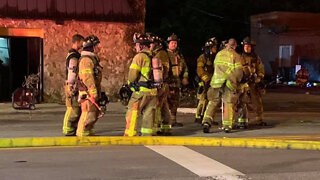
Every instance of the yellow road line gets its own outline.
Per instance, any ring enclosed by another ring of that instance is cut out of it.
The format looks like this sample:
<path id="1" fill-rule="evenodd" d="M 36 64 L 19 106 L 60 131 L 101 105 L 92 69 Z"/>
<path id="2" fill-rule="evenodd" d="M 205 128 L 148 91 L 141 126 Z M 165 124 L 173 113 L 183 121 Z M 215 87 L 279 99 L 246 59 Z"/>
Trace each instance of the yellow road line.
<path id="1" fill-rule="evenodd" d="M 105 137 L 102 136 L 98 137 L 44 137 L 22 138 L 0 138 L 0 148 L 13 148 L 36 147 L 45 147 L 68 146 L 98 146 L 121 145 L 168 145 L 191 146 L 202 146 L 225 147 L 236 147 L 259 148 L 268 148 L 291 149 L 318 150 L 320 150 L 320 141 L 312 141 L 292 140 L 272 139 L 250 138 L 217 138 L 195 137 L 121 137 Z"/>
<path id="2" fill-rule="evenodd" d="M 276 139 L 280 140 L 278 139 L 285 140 L 296 140 L 294 139 L 299 140 L 297 139 L 304 140 L 302 139 L 309 140 L 317 140 L 319 139 L 320 141 L 320 135 L 316 134 L 311 134 L 313 135 L 307 135 L 291 136 L 273 136 L 257 137 L 252 137 L 250 138 L 267 139 Z"/>

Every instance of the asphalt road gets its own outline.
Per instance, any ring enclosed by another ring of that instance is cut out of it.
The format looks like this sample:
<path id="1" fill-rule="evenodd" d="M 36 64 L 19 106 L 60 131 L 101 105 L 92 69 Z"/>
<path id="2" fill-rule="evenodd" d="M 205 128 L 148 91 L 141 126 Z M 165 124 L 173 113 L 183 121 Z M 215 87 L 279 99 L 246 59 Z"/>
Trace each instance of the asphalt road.
<path id="1" fill-rule="evenodd" d="M 153 146 L 148 147 L 142 146 L 108 146 L 106 147 L 86 147 L 52 148 L 7 149 L 0 149 L 0 179 L 3 180 L 69 180 L 93 180 L 126 179 L 164 179 L 183 180 L 204 179 L 211 180 L 234 179 L 255 179 L 260 180 L 264 179 L 271 180 L 312 180 L 319 179 L 320 175 L 320 151 L 287 150 L 267 149 L 233 148 L 211 147 L 194 147 L 172 146 L 165 147 Z M 239 173 L 243 175 L 230 176 Z"/>

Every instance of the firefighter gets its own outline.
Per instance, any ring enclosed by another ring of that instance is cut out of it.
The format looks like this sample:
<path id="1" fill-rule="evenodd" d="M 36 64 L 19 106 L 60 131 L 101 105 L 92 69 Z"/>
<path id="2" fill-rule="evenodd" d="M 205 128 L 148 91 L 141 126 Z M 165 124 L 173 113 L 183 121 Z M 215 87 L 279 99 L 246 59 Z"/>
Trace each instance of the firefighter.
<path id="1" fill-rule="evenodd" d="M 251 77 L 251 72 L 249 64 L 242 58 L 243 76 L 240 83 L 238 87 L 238 95 L 239 97 L 237 103 L 238 122 L 237 126 L 240 128 L 248 128 L 249 123 L 249 119 L 248 105 L 250 102 L 250 94 L 249 81 Z"/>
<path id="2" fill-rule="evenodd" d="M 301 69 L 297 72 L 296 77 L 296 83 L 297 85 L 302 87 L 306 87 L 306 85 L 307 85 L 310 74 L 305 68 L 304 66 L 301 66 Z"/>
<path id="3" fill-rule="evenodd" d="M 233 125 L 234 106 L 236 102 L 237 98 L 237 87 L 242 77 L 242 72 L 241 57 L 235 50 L 237 46 L 237 43 L 235 39 L 229 39 L 229 40 L 224 49 L 217 53 L 214 62 L 214 73 L 210 83 L 210 87 L 207 94 L 209 102 L 207 108 L 205 112 L 204 117 L 202 124 L 204 133 L 209 133 L 210 128 L 213 124 L 215 115 L 222 98 L 223 109 L 223 117 L 222 121 L 223 129 L 227 134 L 232 129 Z"/>
<path id="4" fill-rule="evenodd" d="M 99 111 L 97 103 L 98 102 L 101 90 L 102 71 L 103 67 L 99 64 L 100 60 L 97 54 L 100 50 L 100 41 L 97 36 L 91 35 L 84 39 L 83 48 L 79 62 L 79 80 L 78 84 L 79 92 L 79 97 L 78 101 L 80 102 L 81 108 L 81 116 L 79 121 L 76 136 L 87 136 L 94 135 L 93 131 L 94 125 L 98 119 Z"/>
<path id="5" fill-rule="evenodd" d="M 78 91 L 76 87 L 76 80 L 78 77 L 78 61 L 80 57 L 81 56 L 79 52 L 82 48 L 82 46 L 84 38 L 81 34 L 76 34 L 72 36 L 72 47 L 68 52 L 66 59 L 66 83 L 65 87 L 66 105 L 67 110 L 66 110 L 63 123 L 63 134 L 67 136 L 72 136 L 76 134 L 77 126 L 80 117 L 81 111 L 80 105 L 79 104 L 77 100 L 78 98 Z"/>
<path id="6" fill-rule="evenodd" d="M 266 124 L 263 120 L 263 112 L 262 95 L 264 91 L 264 86 L 263 82 L 264 74 L 264 69 L 262 61 L 258 55 L 254 52 L 254 47 L 256 44 L 254 40 L 253 40 L 249 37 L 245 37 L 242 43 L 243 47 L 243 51 L 242 55 L 244 62 L 248 67 L 250 71 L 250 76 L 248 81 L 250 100 L 252 108 L 255 112 L 255 116 L 256 124 L 259 125 L 266 125 Z M 246 123 L 249 119 L 246 117 L 240 117 L 237 122 L 242 122 Z M 244 112 L 243 114 L 248 114 Z"/>
<path id="7" fill-rule="evenodd" d="M 210 81 L 214 71 L 214 67 L 213 63 L 215 56 L 217 52 L 217 40 L 213 37 L 206 42 L 204 47 L 203 48 L 203 54 L 198 57 L 197 62 L 197 74 L 200 80 L 197 94 L 198 102 L 197 110 L 195 116 L 195 122 L 200 123 L 202 122 L 205 110 L 207 106 L 208 101 L 207 96 L 207 92 L 210 86 Z"/>
<path id="8" fill-rule="evenodd" d="M 167 48 L 168 53 L 170 66 L 169 73 L 169 90 L 168 101 L 171 114 L 171 120 L 172 126 L 182 127 L 184 125 L 181 123 L 177 122 L 176 115 L 177 117 L 177 109 L 179 105 L 180 94 L 181 84 L 186 85 L 189 83 L 188 78 L 188 70 L 187 65 L 181 53 L 179 52 L 178 47 L 178 43 L 179 39 L 174 33 L 170 36 L 169 36 L 167 40 L 168 44 L 168 50 Z"/>
<path id="9" fill-rule="evenodd" d="M 128 104 L 128 109 L 126 115 L 126 127 L 125 131 L 124 136 L 135 136 L 140 134 L 137 132 L 138 116 L 142 115 L 141 121 L 140 136 L 153 136 L 153 127 L 155 120 L 155 114 L 157 103 L 157 81 L 160 76 L 159 74 L 154 74 L 152 66 L 152 53 L 150 49 L 151 40 L 144 34 L 134 33 L 133 39 L 137 53 L 134 57 L 130 66 L 129 71 L 128 79 L 128 83 L 131 88 L 133 92 Z M 154 68 L 154 70 L 159 70 L 159 66 L 158 68 Z"/>
<path id="10" fill-rule="evenodd" d="M 170 70 L 169 59 L 168 54 L 166 49 L 166 45 L 165 41 L 161 38 L 151 33 L 147 33 L 147 35 L 150 39 L 152 43 L 151 42 L 150 49 L 155 57 L 153 58 L 157 58 L 161 61 L 163 69 L 163 85 L 159 88 L 157 98 L 156 116 L 154 126 L 154 134 L 163 135 L 171 135 L 172 131 L 171 126 L 171 116 L 168 102 L 167 98 L 169 93 L 169 87 L 168 83 L 169 79 L 169 68 Z"/>

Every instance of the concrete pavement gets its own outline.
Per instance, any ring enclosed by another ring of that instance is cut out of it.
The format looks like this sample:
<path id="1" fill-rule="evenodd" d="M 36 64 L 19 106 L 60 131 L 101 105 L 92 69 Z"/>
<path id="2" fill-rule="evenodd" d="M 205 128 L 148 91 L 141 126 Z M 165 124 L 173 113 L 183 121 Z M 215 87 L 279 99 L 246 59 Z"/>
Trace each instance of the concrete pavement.
<path id="1" fill-rule="evenodd" d="M 227 134 L 218 129 L 218 125 L 210 129 L 212 133 L 204 134 L 200 125 L 194 123 L 194 116 L 192 108 L 185 109 L 181 107 L 178 117 L 178 121 L 184 122 L 184 127 L 180 128 L 174 128 L 173 136 L 220 138 L 257 138 L 282 140 L 309 141 L 319 141 L 320 133 L 320 96 L 316 95 L 299 93 L 298 94 L 288 93 L 281 93 L 274 92 L 268 93 L 264 96 L 265 120 L 269 125 L 265 127 L 260 127 L 254 126 L 252 121 L 250 128 L 245 130 L 235 130 L 231 133 Z M 33 111 L 25 110 L 13 110 L 10 103 L 2 103 L 0 106 L 0 138 L 36 137 L 57 137 L 62 136 L 62 122 L 65 109 L 64 105 L 54 104 L 37 104 L 37 109 Z M 108 111 L 105 116 L 97 122 L 95 130 L 97 135 L 102 136 L 122 136 L 125 125 L 125 117 L 126 108 L 119 103 L 110 103 L 108 107 Z M 217 113 L 216 121 L 221 121 L 221 113 Z"/>

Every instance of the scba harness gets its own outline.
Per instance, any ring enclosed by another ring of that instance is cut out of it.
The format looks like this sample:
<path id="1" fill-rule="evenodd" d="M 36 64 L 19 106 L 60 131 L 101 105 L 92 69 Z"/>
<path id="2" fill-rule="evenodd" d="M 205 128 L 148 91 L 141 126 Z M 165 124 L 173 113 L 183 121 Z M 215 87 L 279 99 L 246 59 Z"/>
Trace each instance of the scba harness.
<path id="1" fill-rule="evenodd" d="M 135 89 L 135 91 L 139 91 L 141 86 L 149 89 L 157 88 L 161 88 L 161 87 L 163 84 L 163 68 L 161 60 L 145 52 L 139 52 L 144 54 L 148 57 L 150 64 L 149 62 L 149 67 L 150 69 L 148 73 L 148 77 L 145 77 L 141 72 L 140 75 L 144 77 L 147 81 L 145 81 L 133 82 L 129 84 L 130 86 L 131 87 Z"/>

